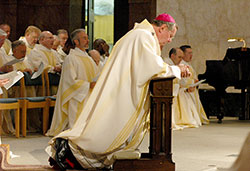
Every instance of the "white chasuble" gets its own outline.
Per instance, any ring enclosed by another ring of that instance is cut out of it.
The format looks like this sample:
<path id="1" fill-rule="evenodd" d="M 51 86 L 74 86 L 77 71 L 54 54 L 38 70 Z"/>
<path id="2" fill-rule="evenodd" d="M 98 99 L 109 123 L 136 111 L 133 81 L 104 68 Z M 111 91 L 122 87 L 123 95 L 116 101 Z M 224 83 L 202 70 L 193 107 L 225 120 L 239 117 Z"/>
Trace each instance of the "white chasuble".
<path id="1" fill-rule="evenodd" d="M 146 122 L 149 112 L 149 93 L 148 88 L 150 80 L 159 74 L 163 74 L 163 76 L 171 76 L 175 75 L 180 77 L 180 71 L 178 67 L 174 66 L 170 66 L 164 63 L 160 55 L 160 46 L 154 30 L 151 24 L 146 19 L 141 23 L 135 25 L 134 29 L 129 32 L 116 43 L 101 73 L 96 85 L 93 90 L 77 121 L 72 129 L 65 131 L 53 138 L 50 142 L 52 148 L 48 148 L 53 154 L 53 146 L 55 138 L 61 137 L 69 140 L 72 152 L 81 165 L 85 168 L 100 168 L 110 166 L 114 161 L 112 157 L 116 152 L 127 150 L 133 150 L 137 148 L 148 128 L 148 122 Z"/>
<path id="2" fill-rule="evenodd" d="M 87 53 L 77 48 L 71 50 L 69 54 L 65 59 L 63 66 L 57 95 L 55 108 L 53 116 L 52 123 L 50 129 L 47 133 L 48 136 L 54 136 L 60 133 L 64 130 L 68 128 L 72 128 L 74 124 L 81 112 L 85 101 L 88 97 L 91 92 L 90 86 L 90 82 L 96 77 L 97 73 L 97 68 L 93 60 L 89 57 Z"/>

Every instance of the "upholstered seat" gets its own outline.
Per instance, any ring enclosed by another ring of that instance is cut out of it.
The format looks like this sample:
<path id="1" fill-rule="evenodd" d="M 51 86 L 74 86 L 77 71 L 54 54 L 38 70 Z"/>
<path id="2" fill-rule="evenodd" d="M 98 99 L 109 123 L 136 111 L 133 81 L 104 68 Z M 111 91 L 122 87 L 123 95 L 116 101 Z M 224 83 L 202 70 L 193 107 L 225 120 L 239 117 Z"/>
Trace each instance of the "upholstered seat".
<path id="1" fill-rule="evenodd" d="M 9 110 L 13 109 L 16 110 L 15 115 L 15 132 L 16 130 L 15 135 L 17 137 L 19 137 L 20 133 L 19 134 L 20 130 L 20 99 L 16 98 L 1 98 L 0 96 L 0 110 L 4 110 Z M 0 115 L 2 114 L 1 111 L 0 111 Z"/>

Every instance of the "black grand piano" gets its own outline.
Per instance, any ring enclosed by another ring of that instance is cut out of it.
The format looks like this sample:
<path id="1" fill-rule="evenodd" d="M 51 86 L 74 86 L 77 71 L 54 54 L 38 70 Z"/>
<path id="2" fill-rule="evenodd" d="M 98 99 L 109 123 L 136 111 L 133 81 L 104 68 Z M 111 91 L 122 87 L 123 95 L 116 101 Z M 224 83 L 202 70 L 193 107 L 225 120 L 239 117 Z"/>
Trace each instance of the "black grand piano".
<path id="1" fill-rule="evenodd" d="M 228 48 L 225 56 L 223 60 L 206 60 L 206 73 L 198 75 L 199 80 L 206 79 L 206 83 L 214 87 L 216 91 L 216 100 L 218 105 L 219 113 L 217 114 L 218 122 L 221 123 L 224 116 L 224 98 L 226 93 L 225 89 L 230 86 L 234 86 L 236 90 L 237 89 L 241 89 L 241 111 L 239 115 L 239 120 L 245 120 L 249 119 L 249 104 L 250 82 L 250 48 L 242 47 L 237 48 Z"/>

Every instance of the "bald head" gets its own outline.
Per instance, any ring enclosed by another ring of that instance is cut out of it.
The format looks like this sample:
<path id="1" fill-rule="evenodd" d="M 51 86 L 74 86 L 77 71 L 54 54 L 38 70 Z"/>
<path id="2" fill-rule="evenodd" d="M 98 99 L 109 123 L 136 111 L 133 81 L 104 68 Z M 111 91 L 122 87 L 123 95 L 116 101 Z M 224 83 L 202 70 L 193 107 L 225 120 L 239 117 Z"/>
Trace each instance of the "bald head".
<path id="1" fill-rule="evenodd" d="M 184 55 L 183 51 L 179 48 L 172 48 L 169 53 L 169 56 L 175 65 L 181 64 L 180 63 Z"/>
<path id="2" fill-rule="evenodd" d="M 100 60 L 100 53 L 98 51 L 94 49 L 95 50 L 91 50 L 90 49 L 89 54 L 95 62 L 97 65 L 98 67 Z"/>
<path id="3" fill-rule="evenodd" d="M 51 49 L 53 45 L 54 41 L 54 39 L 53 34 L 49 31 L 44 31 L 42 32 L 41 33 L 39 39 L 39 43 L 49 49 Z"/>

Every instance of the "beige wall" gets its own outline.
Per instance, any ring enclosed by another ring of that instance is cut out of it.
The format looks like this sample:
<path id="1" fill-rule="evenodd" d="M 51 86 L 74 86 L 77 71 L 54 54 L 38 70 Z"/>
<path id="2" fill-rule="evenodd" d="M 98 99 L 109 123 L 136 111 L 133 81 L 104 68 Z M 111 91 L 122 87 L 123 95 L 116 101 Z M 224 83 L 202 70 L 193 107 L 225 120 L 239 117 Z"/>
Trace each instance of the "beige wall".
<path id="1" fill-rule="evenodd" d="M 211 59 L 218 59 L 220 60 L 224 58 L 226 50 L 229 46 L 234 47 L 242 46 L 241 42 L 230 43 L 226 42 L 229 37 L 240 37 L 245 39 L 248 46 L 250 46 L 250 0 L 157 0 L 157 14 L 165 12 L 171 14 L 175 19 L 179 26 L 179 29 L 172 43 L 165 47 L 162 54 L 163 57 L 168 57 L 168 53 L 171 48 L 185 44 L 191 45 L 193 49 L 193 59 L 192 64 L 198 73 L 202 73 L 206 71 L 205 61 Z"/>

